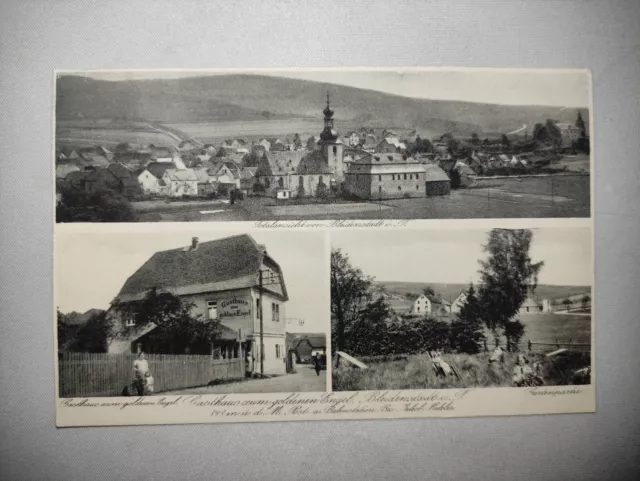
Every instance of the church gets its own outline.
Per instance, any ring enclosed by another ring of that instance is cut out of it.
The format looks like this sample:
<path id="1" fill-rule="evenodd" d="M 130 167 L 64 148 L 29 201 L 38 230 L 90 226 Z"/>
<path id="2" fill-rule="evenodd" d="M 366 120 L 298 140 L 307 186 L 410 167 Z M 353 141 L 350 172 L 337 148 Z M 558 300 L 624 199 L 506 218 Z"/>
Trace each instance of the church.
<path id="1" fill-rule="evenodd" d="M 270 196 L 275 196 L 282 191 L 289 191 L 292 197 L 321 197 L 332 189 L 337 189 L 344 180 L 344 145 L 334 127 L 334 111 L 331 107 L 329 93 L 327 93 L 327 103 L 323 111 L 324 121 L 324 127 L 313 150 L 293 151 L 276 151 L 264 152 L 259 162 L 255 177 L 256 184 L 253 189 L 256 193 L 263 191 Z"/>

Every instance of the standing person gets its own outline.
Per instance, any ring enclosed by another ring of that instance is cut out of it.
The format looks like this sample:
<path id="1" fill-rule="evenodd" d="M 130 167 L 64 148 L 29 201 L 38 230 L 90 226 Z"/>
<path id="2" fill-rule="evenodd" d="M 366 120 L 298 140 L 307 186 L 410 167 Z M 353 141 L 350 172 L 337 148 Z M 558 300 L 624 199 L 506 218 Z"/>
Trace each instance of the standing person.
<path id="1" fill-rule="evenodd" d="M 319 376 L 321 369 L 321 365 L 320 358 L 319 354 L 316 353 L 314 357 L 314 368 L 316 372 L 317 376 Z"/>
<path id="2" fill-rule="evenodd" d="M 247 352 L 245 366 L 245 373 L 246 377 L 251 377 L 253 372 L 253 360 L 251 352 Z"/>
<path id="3" fill-rule="evenodd" d="M 135 383 L 139 396 L 144 396 L 147 374 L 151 376 L 147 360 L 145 354 L 141 351 L 134 362 L 133 367 L 135 379 Z"/>

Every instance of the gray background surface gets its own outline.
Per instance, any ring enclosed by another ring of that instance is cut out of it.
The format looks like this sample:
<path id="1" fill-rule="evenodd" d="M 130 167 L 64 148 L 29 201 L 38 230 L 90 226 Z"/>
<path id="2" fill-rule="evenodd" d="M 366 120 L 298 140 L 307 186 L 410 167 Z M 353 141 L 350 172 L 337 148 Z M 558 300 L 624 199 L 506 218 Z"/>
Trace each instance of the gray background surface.
<path id="1" fill-rule="evenodd" d="M 0 173 L 0 301 L 2 334 L 0 338 L 0 479 L 284 479 L 632 479 L 640 470 L 638 397 L 639 290 L 640 179 L 637 156 L 640 149 L 640 10 L 638 2 L 538 1 L 379 2 L 281 1 L 266 2 L 162 1 L 5 1 L 0 4 Z M 467 66 L 592 68 L 595 114 L 597 413 L 593 415 L 561 415 L 475 419 L 247 424 L 60 429 L 54 427 L 52 315 L 52 70 L 58 68 L 283 67 L 293 66 Z"/>

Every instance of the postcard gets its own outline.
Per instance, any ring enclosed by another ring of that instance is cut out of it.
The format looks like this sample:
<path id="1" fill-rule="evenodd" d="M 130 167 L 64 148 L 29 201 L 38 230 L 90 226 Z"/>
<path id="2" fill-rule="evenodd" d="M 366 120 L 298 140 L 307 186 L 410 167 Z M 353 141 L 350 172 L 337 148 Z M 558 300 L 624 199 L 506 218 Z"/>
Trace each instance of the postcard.
<path id="1" fill-rule="evenodd" d="M 584 70 L 450 69 L 351 69 L 56 71 L 55 120 L 54 328 L 57 426 L 73 426 L 483 416 L 594 412 L 595 398 L 591 119 L 590 73 Z"/>

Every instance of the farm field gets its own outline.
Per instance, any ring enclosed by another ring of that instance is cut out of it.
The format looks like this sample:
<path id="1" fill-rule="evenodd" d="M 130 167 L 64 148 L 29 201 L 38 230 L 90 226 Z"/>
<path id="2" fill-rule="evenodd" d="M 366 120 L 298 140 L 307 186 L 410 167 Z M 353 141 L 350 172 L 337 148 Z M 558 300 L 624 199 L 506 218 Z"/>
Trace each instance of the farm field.
<path id="1" fill-rule="evenodd" d="M 210 142 L 215 144 L 230 138 L 242 138 L 246 140 L 256 140 L 261 137 L 284 136 L 292 136 L 298 132 L 304 140 L 312 135 L 318 135 L 322 129 L 322 119 L 306 118 L 294 118 L 290 119 L 256 120 L 250 121 L 221 121 L 166 124 L 169 128 L 176 129 L 202 142 Z M 358 129 L 363 125 L 356 125 L 348 121 L 336 121 L 335 126 L 339 133 L 346 134 L 349 130 Z M 436 134 L 421 130 L 421 135 L 431 136 Z M 401 131 L 408 129 L 395 129 Z"/>
<path id="2" fill-rule="evenodd" d="M 548 342 L 553 343 L 557 340 L 567 342 L 571 339 L 573 343 L 591 343 L 591 315 L 566 314 L 552 313 L 521 315 L 517 316 L 525 326 L 526 330 L 523 339 L 525 341 L 530 340 L 533 342 Z"/>
<path id="3" fill-rule="evenodd" d="M 178 146 L 179 140 L 160 132 L 152 131 L 122 129 L 100 128 L 61 127 L 56 130 L 56 142 L 59 146 L 67 144 L 79 147 L 88 146 L 93 146 L 97 144 L 102 144 L 106 146 L 114 146 L 123 142 L 128 142 L 134 144 L 148 144 L 152 143 L 158 146 Z"/>

